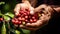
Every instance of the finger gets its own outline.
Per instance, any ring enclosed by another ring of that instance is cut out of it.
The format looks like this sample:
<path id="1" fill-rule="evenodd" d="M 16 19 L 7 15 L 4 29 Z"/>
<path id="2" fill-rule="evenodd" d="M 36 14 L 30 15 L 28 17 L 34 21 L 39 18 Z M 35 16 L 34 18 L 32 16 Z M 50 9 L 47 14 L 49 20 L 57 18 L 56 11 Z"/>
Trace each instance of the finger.
<path id="1" fill-rule="evenodd" d="M 36 28 L 37 27 L 41 27 L 39 26 L 43 23 L 40 23 L 40 21 L 35 22 L 37 23 L 27 23 L 26 26 L 28 27 L 32 27 Z"/>
<path id="2" fill-rule="evenodd" d="M 56 7 L 58 8 L 52 8 L 54 9 L 58 12 L 60 12 L 60 7 Z"/>
<path id="3" fill-rule="evenodd" d="M 20 8 L 20 4 L 17 4 L 14 10 L 16 16 L 17 14 L 18 16 Z"/>
<path id="4" fill-rule="evenodd" d="M 31 6 L 30 2 L 27 0 L 23 0 L 21 1 L 29 6 Z"/>
<path id="5" fill-rule="evenodd" d="M 40 12 L 42 10 L 46 10 L 44 9 L 48 6 L 44 4 L 43 4 L 41 5 L 34 9 L 36 10 L 33 10 L 36 12 Z"/>
<path id="6" fill-rule="evenodd" d="M 14 11 L 17 12 L 20 10 L 20 4 L 17 4 L 15 7 Z"/>
<path id="7" fill-rule="evenodd" d="M 20 28 L 27 29 L 31 29 L 23 25 L 20 25 Z"/>
<path id="8" fill-rule="evenodd" d="M 37 28 L 29 27 L 21 25 L 20 24 L 20 28 L 26 29 L 29 30 L 36 30 L 40 28 Z"/>
<path id="9" fill-rule="evenodd" d="M 34 23 L 27 23 L 26 26 L 29 27 L 35 27 L 37 25 Z"/>
<path id="10" fill-rule="evenodd" d="M 30 27 L 26 28 L 28 30 L 35 31 L 39 29 L 40 28 L 28 28 Z"/>
<path id="11" fill-rule="evenodd" d="M 20 4 L 21 8 L 28 8 L 29 7 L 26 3 L 22 3 Z"/>

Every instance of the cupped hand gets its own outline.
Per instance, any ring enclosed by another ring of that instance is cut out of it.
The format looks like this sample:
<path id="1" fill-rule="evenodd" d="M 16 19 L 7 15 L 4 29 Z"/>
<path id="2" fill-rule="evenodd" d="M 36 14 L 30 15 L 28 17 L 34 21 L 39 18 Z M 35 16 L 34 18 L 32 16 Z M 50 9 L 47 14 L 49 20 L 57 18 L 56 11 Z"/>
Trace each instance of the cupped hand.
<path id="1" fill-rule="evenodd" d="M 31 30 L 36 30 L 47 24 L 52 15 L 53 11 L 53 10 L 50 6 L 44 5 L 46 4 L 41 5 L 38 7 L 34 9 L 30 4 L 26 3 L 19 3 L 21 4 L 17 4 L 14 10 L 15 11 L 15 15 L 18 15 L 20 13 L 18 11 L 22 9 L 25 9 L 23 10 L 28 9 L 30 10 L 30 14 L 34 14 L 36 12 L 41 12 L 42 10 L 43 14 L 42 15 L 37 22 L 33 23 L 27 23 L 26 25 L 22 25 L 21 23 L 20 28 Z"/>
<path id="2" fill-rule="evenodd" d="M 20 25 L 21 28 L 31 30 L 37 30 L 47 24 L 48 24 L 49 19 L 51 18 L 53 14 L 51 13 L 53 13 L 53 9 L 51 7 L 44 4 L 42 5 L 41 5 L 33 10 L 37 11 L 35 12 L 39 12 L 42 11 L 44 13 L 42 15 L 37 22 L 33 23 L 28 23 L 25 25 Z"/>

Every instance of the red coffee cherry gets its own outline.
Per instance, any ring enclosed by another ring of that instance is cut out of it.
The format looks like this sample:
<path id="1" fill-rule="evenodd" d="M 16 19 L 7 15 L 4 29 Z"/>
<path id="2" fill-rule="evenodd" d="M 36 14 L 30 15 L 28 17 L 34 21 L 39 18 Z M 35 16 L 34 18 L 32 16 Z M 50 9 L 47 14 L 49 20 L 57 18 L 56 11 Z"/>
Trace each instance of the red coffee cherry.
<path id="1" fill-rule="evenodd" d="M 22 20 L 22 18 L 20 17 L 18 17 L 18 20 Z"/>
<path id="2" fill-rule="evenodd" d="M 31 18 L 30 21 L 32 24 L 34 22 Z"/>
<path id="3" fill-rule="evenodd" d="M 22 24 L 21 20 L 20 22 L 19 20 L 18 24 Z"/>
<path id="4" fill-rule="evenodd" d="M 24 20 L 26 19 L 22 17 L 23 22 Z"/>
<path id="5" fill-rule="evenodd" d="M 28 16 L 25 16 L 26 19 L 28 19 Z"/>
<path id="6" fill-rule="evenodd" d="M 38 20 L 36 19 L 32 20 L 35 22 Z"/>
<path id="7" fill-rule="evenodd" d="M 3 21 L 3 18 L 0 18 L 0 21 Z"/>

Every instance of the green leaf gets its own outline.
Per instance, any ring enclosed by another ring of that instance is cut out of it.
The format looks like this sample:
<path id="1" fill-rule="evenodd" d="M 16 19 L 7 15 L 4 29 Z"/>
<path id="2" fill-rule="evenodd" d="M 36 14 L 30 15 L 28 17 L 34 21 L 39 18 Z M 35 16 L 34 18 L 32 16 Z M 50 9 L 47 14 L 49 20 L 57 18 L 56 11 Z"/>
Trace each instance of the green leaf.
<path id="1" fill-rule="evenodd" d="M 0 16 L 2 16 L 1 9 L 0 11 Z"/>
<path id="2" fill-rule="evenodd" d="M 11 18 L 5 15 L 3 16 L 4 18 L 4 20 L 9 21 L 10 19 Z"/>
<path id="3" fill-rule="evenodd" d="M 5 11 L 9 11 L 11 7 L 10 6 L 9 4 L 5 4 L 3 7 L 4 12 Z"/>
<path id="4" fill-rule="evenodd" d="M 4 14 L 12 18 L 14 17 L 14 14 L 10 12 L 6 12 L 8 13 Z"/>
<path id="5" fill-rule="evenodd" d="M 5 4 L 5 2 L 0 2 L 0 5 Z"/>
<path id="6" fill-rule="evenodd" d="M 22 31 L 26 34 L 30 34 L 30 30 L 22 29 Z"/>
<path id="7" fill-rule="evenodd" d="M 15 30 L 16 34 L 20 34 L 20 31 L 16 30 L 16 32 Z"/>
<path id="8" fill-rule="evenodd" d="M 1 31 L 1 34 L 6 34 L 6 30 L 5 23 L 3 23 Z"/>

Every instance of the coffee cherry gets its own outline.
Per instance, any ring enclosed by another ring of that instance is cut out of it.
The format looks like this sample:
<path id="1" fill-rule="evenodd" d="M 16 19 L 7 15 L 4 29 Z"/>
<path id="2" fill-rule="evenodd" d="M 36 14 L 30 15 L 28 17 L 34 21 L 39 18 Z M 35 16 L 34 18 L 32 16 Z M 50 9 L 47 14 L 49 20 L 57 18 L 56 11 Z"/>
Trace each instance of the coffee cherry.
<path id="1" fill-rule="evenodd" d="M 22 18 L 22 20 L 25 20 L 25 18 Z"/>
<path id="2" fill-rule="evenodd" d="M 33 21 L 31 18 L 30 20 L 31 24 Z"/>
<path id="3" fill-rule="evenodd" d="M 29 20 L 26 19 L 25 22 L 29 23 Z"/>
<path id="4" fill-rule="evenodd" d="M 34 15 L 32 18 L 33 19 L 35 19 Z"/>
<path id="5" fill-rule="evenodd" d="M 22 14 L 25 15 L 27 15 L 27 13 Z"/>
<path id="6" fill-rule="evenodd" d="M 21 24 L 23 22 L 19 21 L 18 24 Z"/>
<path id="7" fill-rule="evenodd" d="M 18 17 L 18 20 L 22 20 L 22 18 L 20 17 Z"/>
<path id="8" fill-rule="evenodd" d="M 19 21 L 17 20 L 14 22 L 18 24 Z"/>
<path id="9" fill-rule="evenodd" d="M 0 21 L 3 21 L 3 18 L 0 18 Z"/>
<path id="10" fill-rule="evenodd" d="M 26 20 L 28 17 L 29 16 L 25 16 Z"/>
<path id="11" fill-rule="evenodd" d="M 32 20 L 35 22 L 38 20 L 36 19 Z"/>
<path id="12" fill-rule="evenodd" d="M 13 24 L 15 21 L 13 18 L 12 20 Z"/>

